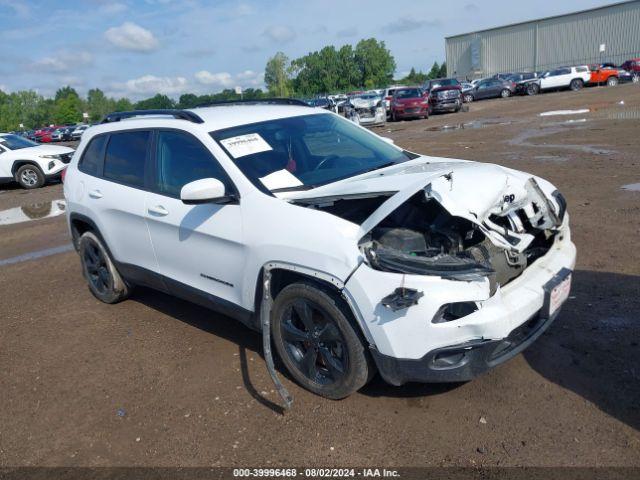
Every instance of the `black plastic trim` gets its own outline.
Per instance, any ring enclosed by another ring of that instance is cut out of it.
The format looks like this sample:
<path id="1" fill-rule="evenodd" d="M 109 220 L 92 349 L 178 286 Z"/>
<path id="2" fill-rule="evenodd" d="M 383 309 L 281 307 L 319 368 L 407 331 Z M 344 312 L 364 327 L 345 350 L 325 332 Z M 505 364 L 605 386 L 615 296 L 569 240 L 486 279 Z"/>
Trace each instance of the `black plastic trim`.
<path id="1" fill-rule="evenodd" d="M 500 340 L 486 340 L 482 339 L 432 350 L 419 359 L 405 359 L 388 356 L 380 353 L 374 347 L 370 347 L 371 354 L 383 379 L 392 385 L 399 386 L 409 382 L 440 383 L 469 381 L 496 366 L 509 360 L 524 350 L 546 331 L 558 315 L 559 311 L 551 317 L 546 319 L 537 314 L 512 331 L 508 336 Z M 445 367 L 437 365 L 436 360 L 445 355 L 454 355 L 460 354 L 460 360 L 456 363 Z"/>
<path id="2" fill-rule="evenodd" d="M 203 119 L 195 113 L 188 110 L 170 109 L 154 109 L 152 110 L 139 110 L 120 112 L 114 112 L 106 115 L 101 122 L 102 124 L 107 123 L 119 122 L 119 121 L 130 118 L 144 116 L 155 116 L 164 115 L 171 116 L 176 119 L 184 120 L 200 124 L 204 123 Z"/>

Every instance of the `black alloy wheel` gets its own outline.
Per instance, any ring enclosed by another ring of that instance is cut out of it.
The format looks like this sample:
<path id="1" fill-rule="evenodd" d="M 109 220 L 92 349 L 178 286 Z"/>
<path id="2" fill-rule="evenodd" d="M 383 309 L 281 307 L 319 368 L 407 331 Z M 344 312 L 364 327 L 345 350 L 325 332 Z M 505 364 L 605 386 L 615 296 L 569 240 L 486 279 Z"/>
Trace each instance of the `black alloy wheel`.
<path id="1" fill-rule="evenodd" d="M 297 299 L 286 309 L 282 322 L 282 335 L 287 353 L 298 369 L 311 381 L 323 385 L 339 382 L 344 376 L 348 369 L 349 363 L 348 353 L 344 345 L 345 341 L 336 326 L 321 307 L 306 299 Z"/>

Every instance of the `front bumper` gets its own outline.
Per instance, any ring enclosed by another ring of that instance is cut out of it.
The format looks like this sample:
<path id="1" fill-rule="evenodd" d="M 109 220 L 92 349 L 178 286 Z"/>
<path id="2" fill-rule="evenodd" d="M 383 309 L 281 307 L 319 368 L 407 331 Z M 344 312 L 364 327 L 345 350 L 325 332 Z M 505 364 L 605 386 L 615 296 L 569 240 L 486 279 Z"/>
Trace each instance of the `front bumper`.
<path id="1" fill-rule="evenodd" d="M 428 116 L 428 107 L 423 105 L 423 106 L 410 107 L 404 108 L 393 108 L 392 112 L 395 117 L 399 119 L 408 118 L 418 118 L 424 116 Z"/>
<path id="2" fill-rule="evenodd" d="M 352 305 L 382 375 L 388 382 L 397 384 L 409 381 L 464 381 L 506 360 L 524 349 L 540 335 L 554 319 L 540 321 L 540 314 L 545 302 L 545 285 L 564 268 L 573 270 L 576 256 L 575 246 L 571 241 L 566 214 L 564 228 L 547 254 L 534 262 L 517 277 L 491 295 L 488 280 L 466 281 L 446 280 L 436 276 L 405 275 L 374 270 L 365 264 L 361 265 L 346 283 L 345 294 Z M 418 304 L 399 311 L 393 311 L 383 306 L 380 300 L 400 286 L 425 293 Z M 431 322 L 442 306 L 457 302 L 475 302 L 478 308 L 475 312 L 453 321 L 438 323 Z M 450 368 L 438 368 L 436 360 L 441 359 L 450 351 L 464 354 L 465 359 L 459 364 L 450 359 Z M 516 343 L 513 337 L 520 329 L 526 330 L 530 333 Z M 515 344 L 510 351 L 503 350 L 496 356 L 497 349 L 502 349 L 506 342 Z"/>
<path id="3" fill-rule="evenodd" d="M 443 99 L 431 97 L 430 100 L 432 111 L 438 112 L 445 111 L 454 111 L 460 108 L 462 101 L 460 97 L 456 98 L 451 98 Z"/>

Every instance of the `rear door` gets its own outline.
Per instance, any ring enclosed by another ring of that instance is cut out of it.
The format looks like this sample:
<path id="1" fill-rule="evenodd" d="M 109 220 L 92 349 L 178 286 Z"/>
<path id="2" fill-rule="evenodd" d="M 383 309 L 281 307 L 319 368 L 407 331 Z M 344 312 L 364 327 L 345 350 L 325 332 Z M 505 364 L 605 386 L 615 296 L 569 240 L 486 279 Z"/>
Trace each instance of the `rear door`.
<path id="1" fill-rule="evenodd" d="M 123 275 L 137 282 L 160 288 L 151 273 L 159 271 L 152 247 L 145 216 L 146 177 L 151 131 L 143 130 L 123 131 L 99 135 L 93 138 L 85 150 L 78 166 L 79 171 L 83 172 L 82 179 L 83 189 L 88 216 L 96 223 Z"/>
<path id="2" fill-rule="evenodd" d="M 227 192 L 236 192 L 235 187 L 216 159 L 202 142 L 192 134 L 181 130 L 161 129 L 155 132 L 154 169 L 152 174 L 153 190 L 147 194 L 145 213 L 161 273 L 173 293 L 198 301 L 191 295 L 199 296 L 202 292 L 215 296 L 214 301 L 229 302 L 237 305 L 241 303 L 242 287 L 241 283 L 245 262 L 245 252 L 243 237 L 241 203 L 186 205 L 179 199 L 182 186 L 192 181 L 205 178 L 216 178 L 223 182 Z"/>

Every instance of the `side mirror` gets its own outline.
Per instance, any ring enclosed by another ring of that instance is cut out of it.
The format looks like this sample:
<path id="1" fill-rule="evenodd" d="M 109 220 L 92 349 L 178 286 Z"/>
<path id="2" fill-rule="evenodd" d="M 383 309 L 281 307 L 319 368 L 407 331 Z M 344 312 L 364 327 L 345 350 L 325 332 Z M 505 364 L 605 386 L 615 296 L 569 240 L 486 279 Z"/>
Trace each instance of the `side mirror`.
<path id="1" fill-rule="evenodd" d="M 380 137 L 382 140 L 392 145 L 395 145 L 395 141 L 391 138 L 387 137 Z"/>
<path id="2" fill-rule="evenodd" d="M 228 203 L 235 198 L 235 195 L 227 195 L 224 184 L 219 180 L 214 178 L 206 178 L 191 182 L 183 186 L 180 193 L 180 198 L 185 204 L 194 205 L 208 203 Z"/>

